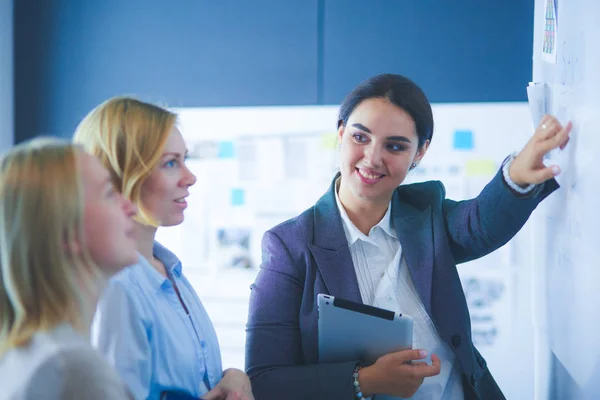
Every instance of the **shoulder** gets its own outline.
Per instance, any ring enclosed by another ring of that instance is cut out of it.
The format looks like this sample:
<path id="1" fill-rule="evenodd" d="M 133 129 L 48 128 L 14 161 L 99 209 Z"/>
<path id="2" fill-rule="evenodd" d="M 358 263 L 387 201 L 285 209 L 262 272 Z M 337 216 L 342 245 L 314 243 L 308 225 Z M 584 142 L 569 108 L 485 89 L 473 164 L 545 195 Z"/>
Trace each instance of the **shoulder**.
<path id="1" fill-rule="evenodd" d="M 104 375 L 111 370 L 98 353 L 90 346 L 84 345 L 73 346 L 68 345 L 56 350 L 53 355 L 45 360 L 38 369 L 37 374 L 42 374 L 47 370 L 53 369 L 58 371 L 69 372 L 69 375 L 79 375 L 83 374 Z"/>
<path id="2" fill-rule="evenodd" d="M 114 285 L 117 286 L 128 286 L 132 284 L 136 284 L 144 274 L 143 270 L 145 267 L 141 258 L 143 256 L 139 255 L 140 258 L 137 263 L 131 265 L 125 268 L 110 278 L 109 283 L 110 286 Z"/>
<path id="3" fill-rule="evenodd" d="M 141 299 L 154 294 L 156 289 L 159 288 L 164 279 L 151 267 L 148 264 L 141 256 L 137 263 L 127 267 L 109 279 L 106 287 L 102 296 L 101 301 L 106 300 L 107 297 L 117 297 L 124 301 L 132 303 L 137 303 Z"/>
<path id="4" fill-rule="evenodd" d="M 314 241 L 314 206 L 299 215 L 281 223 L 265 232 L 262 242 L 262 258 L 261 269 L 276 270 L 276 271 L 295 276 L 302 273 L 303 268 L 298 267 L 306 264 L 306 256 L 309 252 L 309 245 Z"/>
<path id="5" fill-rule="evenodd" d="M 131 266 L 110 279 L 109 279 L 100 299 L 99 300 L 99 305 L 107 301 L 111 302 L 118 301 L 120 302 L 135 303 L 135 299 L 139 296 L 139 284 L 134 270 L 135 266 Z"/>
<path id="6" fill-rule="evenodd" d="M 36 385 L 30 385 L 30 391 L 43 390 L 57 390 L 57 398 L 67 397 L 71 395 L 84 396 L 94 399 L 109 396 L 118 399 L 125 398 L 126 394 L 125 389 L 117 374 L 113 371 L 104 359 L 90 346 L 65 346 L 57 351 L 37 368 L 32 377 L 32 381 Z M 44 396 L 44 398 L 54 398 L 54 396 Z"/>
<path id="7" fill-rule="evenodd" d="M 111 318 L 117 318 L 117 316 L 132 315 L 136 315 L 140 316 L 147 314 L 146 309 L 147 297 L 152 297 L 151 286 L 143 283 L 147 281 L 144 276 L 146 266 L 139 263 L 128 267 L 109 279 L 98 301 L 94 318 L 94 322 L 100 319 L 104 319 L 107 315 L 111 315 Z M 92 326 L 96 326 L 95 322 Z"/>
<path id="8" fill-rule="evenodd" d="M 34 382 L 38 382 L 38 377 L 43 377 L 43 382 L 52 382 L 54 377 L 52 373 L 55 369 L 59 356 L 65 349 L 78 348 L 84 345 L 89 346 L 86 341 L 64 326 L 61 326 L 50 331 L 42 331 L 36 332 L 25 346 L 12 348 L 0 357 L 0 376 L 8 380 L 2 389 L 6 392 L 22 393 L 24 388 L 30 387 Z M 26 396 L 22 398 L 30 398 Z"/>
<path id="9" fill-rule="evenodd" d="M 315 207 L 314 205 L 297 216 L 287 220 L 275 226 L 267 231 L 267 235 L 274 235 L 284 242 L 289 240 L 296 241 L 303 238 L 310 240 L 314 230 L 314 223 Z"/>
<path id="10" fill-rule="evenodd" d="M 402 185 L 395 190 L 396 198 L 400 201 L 409 204 L 418 209 L 424 209 L 430 206 L 440 205 L 445 198 L 445 188 L 442 182 L 435 180 L 437 181 L 428 181 L 417 183 Z"/>

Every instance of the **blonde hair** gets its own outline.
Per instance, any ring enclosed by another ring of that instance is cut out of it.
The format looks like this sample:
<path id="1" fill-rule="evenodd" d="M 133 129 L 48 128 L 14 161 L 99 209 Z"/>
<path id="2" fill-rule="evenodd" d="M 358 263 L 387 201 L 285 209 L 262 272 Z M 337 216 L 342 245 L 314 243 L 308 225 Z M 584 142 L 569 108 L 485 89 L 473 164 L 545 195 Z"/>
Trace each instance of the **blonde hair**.
<path id="1" fill-rule="evenodd" d="M 141 189 L 143 184 L 161 160 L 163 150 L 170 133 L 177 121 L 177 115 L 158 106 L 127 97 L 116 97 L 106 101 L 98 106 L 87 115 L 78 126 L 74 135 L 74 141 L 83 145 L 86 150 L 99 158 L 104 165 L 110 171 L 113 183 L 119 192 L 137 206 L 139 213 L 133 218 L 142 224 L 158 227 L 159 223 L 147 210 L 141 200 Z"/>
<path id="2" fill-rule="evenodd" d="M 89 256 L 83 231 L 84 198 L 78 158 L 79 147 L 66 142 L 50 139 L 36 139 L 15 147 L 3 156 L 0 163 L 0 354 L 11 348 L 26 345 L 35 332 L 49 330 L 64 322 L 68 322 L 76 329 L 86 332 L 88 319 L 93 311 L 88 298 L 104 283 L 98 269 Z M 82 246 L 80 250 L 72 253 L 70 245 L 76 241 Z"/>

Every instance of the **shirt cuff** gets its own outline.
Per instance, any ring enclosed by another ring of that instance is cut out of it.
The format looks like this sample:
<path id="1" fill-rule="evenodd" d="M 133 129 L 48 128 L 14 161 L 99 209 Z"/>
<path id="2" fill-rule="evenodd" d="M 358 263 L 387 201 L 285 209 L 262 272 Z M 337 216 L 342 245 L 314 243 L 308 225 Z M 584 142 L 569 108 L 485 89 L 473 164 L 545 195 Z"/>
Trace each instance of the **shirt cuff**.
<path id="1" fill-rule="evenodd" d="M 536 185 L 534 184 L 530 184 L 526 187 L 522 187 L 518 185 L 510 179 L 509 169 L 512 163 L 516 156 L 516 153 L 512 153 L 504 162 L 502 168 L 502 172 L 505 183 L 514 191 L 519 194 L 527 194 L 531 192 L 535 189 Z"/>

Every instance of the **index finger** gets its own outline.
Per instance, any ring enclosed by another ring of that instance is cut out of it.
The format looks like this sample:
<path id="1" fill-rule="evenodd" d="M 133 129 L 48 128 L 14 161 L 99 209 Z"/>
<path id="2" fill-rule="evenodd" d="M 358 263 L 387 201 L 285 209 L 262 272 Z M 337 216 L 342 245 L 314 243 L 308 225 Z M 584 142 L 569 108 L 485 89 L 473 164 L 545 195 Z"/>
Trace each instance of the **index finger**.
<path id="1" fill-rule="evenodd" d="M 555 135 L 561 128 L 561 124 L 556 118 L 552 116 L 548 116 L 546 120 L 540 123 L 536 129 L 534 136 L 541 140 L 544 140 Z"/>
<path id="2" fill-rule="evenodd" d="M 541 125 L 549 123 L 553 118 L 553 116 L 549 114 L 545 114 L 538 123 L 538 125 L 536 128 L 541 126 Z"/>
<path id="3" fill-rule="evenodd" d="M 423 378 L 428 377 L 434 376 L 439 374 L 441 370 L 441 362 L 438 356 L 433 353 L 431 357 L 432 363 L 431 365 L 424 364 L 414 365 L 413 368 L 413 372 L 418 376 Z"/>
<path id="4" fill-rule="evenodd" d="M 540 143 L 538 149 L 538 153 L 545 154 L 550 151 L 563 145 L 568 138 L 572 129 L 572 124 L 573 123 L 569 122 L 552 137 L 548 138 Z"/>
<path id="5" fill-rule="evenodd" d="M 413 360 L 417 360 L 425 358 L 427 355 L 427 351 L 423 350 L 416 350 L 418 349 L 412 350 L 403 350 L 387 355 L 397 362 L 404 363 L 409 363 Z"/>

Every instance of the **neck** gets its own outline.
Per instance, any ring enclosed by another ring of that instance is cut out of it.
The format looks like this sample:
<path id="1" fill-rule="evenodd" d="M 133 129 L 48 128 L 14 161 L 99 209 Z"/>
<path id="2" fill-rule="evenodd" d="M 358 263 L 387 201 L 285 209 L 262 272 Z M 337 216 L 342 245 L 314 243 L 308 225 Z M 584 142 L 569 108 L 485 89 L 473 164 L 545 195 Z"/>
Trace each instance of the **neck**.
<path id="1" fill-rule="evenodd" d="M 95 293 L 86 293 L 88 296 L 88 303 L 86 303 L 87 307 L 82 308 L 82 317 L 80 321 L 81 325 L 75 323 L 72 327 L 89 341 L 90 337 L 91 325 L 93 321 L 93 317 L 99 300 L 99 294 Z"/>
<path id="2" fill-rule="evenodd" d="M 71 320 L 69 322 L 73 329 L 89 339 L 90 329 L 96 309 L 101 293 L 105 288 L 110 277 L 111 276 L 100 275 L 102 276 L 91 276 L 86 279 L 78 279 L 77 282 L 81 295 L 82 308 L 79 311 L 80 318 Z"/>
<path id="3" fill-rule="evenodd" d="M 136 223 L 137 227 L 137 248 L 140 253 L 147 260 L 152 264 L 154 259 L 153 253 L 153 249 L 154 241 L 157 229 L 156 228 L 138 223 Z"/>
<path id="4" fill-rule="evenodd" d="M 384 216 L 388 208 L 390 199 L 384 199 L 381 201 L 370 201 L 359 199 L 353 194 L 349 188 L 344 185 L 340 182 L 338 196 L 349 218 L 352 222 L 363 234 L 368 235 L 371 230 Z"/>

